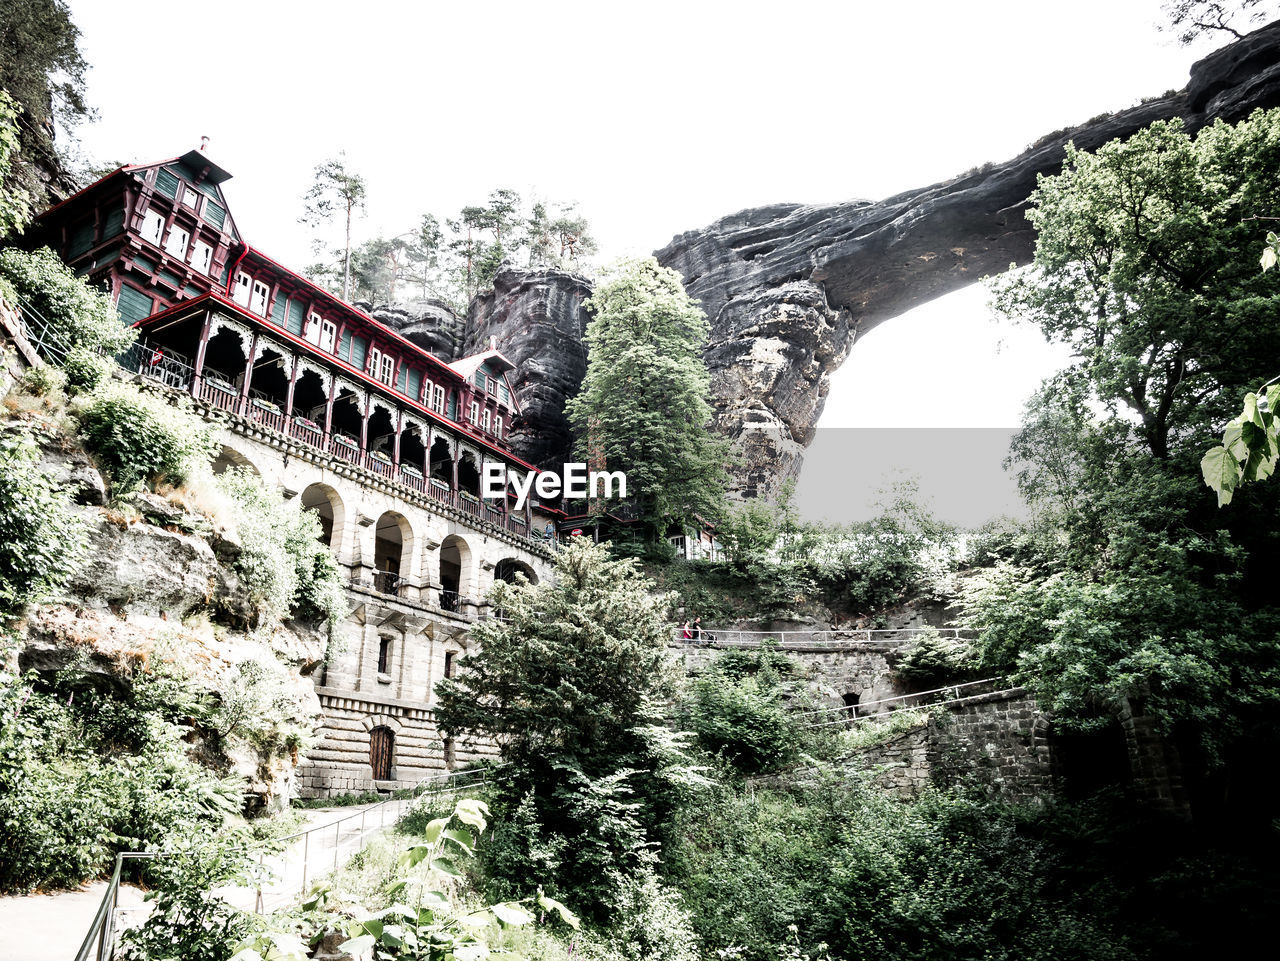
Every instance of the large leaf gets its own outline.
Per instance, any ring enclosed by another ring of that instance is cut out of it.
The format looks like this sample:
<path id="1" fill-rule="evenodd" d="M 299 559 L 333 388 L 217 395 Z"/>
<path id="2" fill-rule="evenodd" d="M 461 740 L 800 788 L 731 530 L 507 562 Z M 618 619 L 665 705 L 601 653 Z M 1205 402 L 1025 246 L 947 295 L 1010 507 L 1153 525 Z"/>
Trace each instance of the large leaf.
<path id="1" fill-rule="evenodd" d="M 576 915 L 560 902 L 543 894 L 540 888 L 537 899 L 539 905 L 545 910 L 553 911 L 559 915 L 562 920 L 576 930 L 580 929 L 580 922 Z"/>
<path id="2" fill-rule="evenodd" d="M 1232 493 L 1240 480 L 1240 465 L 1234 456 L 1224 447 L 1219 446 L 1208 451 L 1202 459 L 1201 466 L 1205 483 L 1217 492 L 1219 507 L 1231 503 Z"/>
<path id="3" fill-rule="evenodd" d="M 342 943 L 338 946 L 338 950 L 351 955 L 355 958 L 361 958 L 371 952 L 376 942 L 376 938 L 368 933 Z"/>
<path id="4" fill-rule="evenodd" d="M 513 926 L 521 926 L 529 923 L 534 919 L 524 908 L 517 904 L 508 902 L 492 905 L 490 909 L 497 918 L 505 924 Z"/>
<path id="5" fill-rule="evenodd" d="M 474 854 L 475 839 L 470 832 L 463 830 L 450 829 L 443 832 L 443 838 L 456 844 L 467 854 Z"/>
<path id="6" fill-rule="evenodd" d="M 476 828 L 480 832 L 484 831 L 487 825 L 488 807 L 484 802 L 476 799 L 463 799 L 456 804 L 454 815 L 462 822 Z"/>

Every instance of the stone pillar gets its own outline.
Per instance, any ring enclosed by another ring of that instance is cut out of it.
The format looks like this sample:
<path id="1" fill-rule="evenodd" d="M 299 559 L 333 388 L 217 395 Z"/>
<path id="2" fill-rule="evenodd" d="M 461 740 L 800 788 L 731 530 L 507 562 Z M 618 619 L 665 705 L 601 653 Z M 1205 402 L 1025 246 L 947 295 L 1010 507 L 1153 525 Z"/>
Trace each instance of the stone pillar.
<path id="1" fill-rule="evenodd" d="M 1134 793 L 1139 803 L 1148 808 L 1184 820 L 1191 820 L 1190 803 L 1182 780 L 1180 759 L 1175 745 L 1158 731 L 1155 719 L 1145 711 L 1139 698 L 1125 698 L 1120 703 L 1117 716 L 1125 736 Z"/>

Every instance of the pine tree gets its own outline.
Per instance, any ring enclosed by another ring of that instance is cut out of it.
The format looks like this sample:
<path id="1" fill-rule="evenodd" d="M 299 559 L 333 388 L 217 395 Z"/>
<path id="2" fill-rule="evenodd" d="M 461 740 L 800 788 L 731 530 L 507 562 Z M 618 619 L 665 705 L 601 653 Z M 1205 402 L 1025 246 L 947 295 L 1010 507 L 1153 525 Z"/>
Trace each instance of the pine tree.
<path id="1" fill-rule="evenodd" d="M 609 470 L 626 471 L 629 496 L 635 499 L 652 536 L 663 536 L 671 523 L 688 523 L 698 516 L 712 521 L 722 515 L 728 478 L 729 444 L 711 432 L 710 376 L 701 354 L 710 328 L 704 311 L 685 291 L 678 274 L 647 258 L 621 262 L 598 288 L 587 305 L 595 315 L 586 332 L 589 362 L 581 391 L 566 407 L 578 441 L 579 457 L 604 455 Z"/>

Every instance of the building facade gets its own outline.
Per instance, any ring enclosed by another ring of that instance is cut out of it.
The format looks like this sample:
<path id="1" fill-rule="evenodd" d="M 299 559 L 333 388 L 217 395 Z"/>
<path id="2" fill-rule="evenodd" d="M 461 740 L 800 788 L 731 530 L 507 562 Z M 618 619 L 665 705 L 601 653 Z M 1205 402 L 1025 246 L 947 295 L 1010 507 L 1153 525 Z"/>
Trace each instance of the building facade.
<path id="1" fill-rule="evenodd" d="M 503 439 L 520 408 L 509 378 L 513 366 L 492 341 L 486 351 L 452 361 L 438 357 L 246 244 L 237 229 L 221 187 L 231 176 L 195 150 L 160 163 L 122 167 L 38 217 L 25 241 L 54 248 L 78 274 L 107 291 L 141 339 L 122 362 L 148 382 L 188 396 L 198 412 L 215 425 L 222 447 L 214 469 L 244 468 L 320 515 L 324 536 L 347 577 L 352 614 L 335 628 L 336 654 L 315 679 L 324 714 L 317 743 L 299 771 L 304 796 L 398 788 L 492 752 L 493 745 L 444 741 L 435 725 L 433 687 L 467 651 L 470 625 L 490 613 L 486 598 L 496 579 L 547 578 L 558 529 L 566 517 L 559 504 L 531 499 L 517 510 L 511 486 L 503 497 L 481 499 L 485 466 L 499 462 L 513 481 L 539 470 L 506 450 Z"/>

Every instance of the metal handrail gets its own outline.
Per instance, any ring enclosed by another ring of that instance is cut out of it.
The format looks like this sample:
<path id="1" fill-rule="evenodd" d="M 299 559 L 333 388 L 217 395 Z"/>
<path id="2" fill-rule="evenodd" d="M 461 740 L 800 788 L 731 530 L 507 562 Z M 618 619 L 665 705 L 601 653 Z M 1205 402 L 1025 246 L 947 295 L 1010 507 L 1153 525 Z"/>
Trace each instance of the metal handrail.
<path id="1" fill-rule="evenodd" d="M 386 816 L 390 804 L 402 805 L 419 800 L 429 788 L 442 782 L 453 782 L 432 792 L 436 797 L 487 784 L 490 772 L 506 766 L 501 764 L 484 767 L 425 776 L 410 789 L 407 797 L 391 796 L 375 805 L 315 827 L 280 838 L 275 842 L 283 846 L 287 863 L 287 847 L 299 840 L 303 841 L 302 870 L 298 890 L 305 892 L 311 863 L 311 837 L 325 835 L 332 830 L 334 836 L 332 869 L 336 871 L 342 846 L 341 839 L 342 825 L 360 819 L 360 829 L 354 840 L 361 845 L 370 834 L 382 831 L 388 826 Z M 260 874 L 255 894 L 255 912 L 262 913 L 265 904 Z M 378 825 L 373 828 L 366 827 L 371 814 L 378 818 Z M 468 783 L 460 783 L 462 778 L 480 775 L 478 780 Z M 265 865 L 265 853 L 259 855 L 259 866 Z"/>
<path id="2" fill-rule="evenodd" d="M 151 859 L 159 856 L 153 852 L 119 852 L 116 856 L 115 864 L 112 876 L 89 929 L 73 961 L 87 961 L 91 957 L 96 961 L 109 961 L 114 956 L 115 944 L 115 917 L 123 863 L 125 859 Z M 91 955 L 95 941 L 97 942 L 97 951 Z"/>
<path id="3" fill-rule="evenodd" d="M 700 635 L 689 638 L 683 637 L 683 628 L 672 631 L 672 639 L 676 644 L 694 647 L 720 645 L 751 648 L 763 646 L 765 640 L 774 640 L 778 647 L 811 646 L 835 647 L 899 641 L 904 643 L 921 635 L 933 634 L 951 639 L 959 639 L 976 636 L 976 631 L 966 628 L 835 629 L 817 630 L 755 631 L 701 627 Z"/>
<path id="4" fill-rule="evenodd" d="M 940 707 L 953 707 L 984 698 L 990 698 L 1002 695 L 1026 692 L 1026 688 L 1019 686 L 998 690 L 911 706 L 901 710 L 891 710 L 868 715 L 863 715 L 812 724 L 809 729 L 815 729 L 833 726 L 860 723 L 875 719 L 911 713 L 912 711 Z"/>
<path id="5" fill-rule="evenodd" d="M 829 714 L 840 712 L 850 716 L 868 716 L 854 713 L 854 708 L 862 708 L 870 706 L 932 695 L 974 686 L 993 683 L 1001 679 L 993 677 L 964 683 L 949 685 L 935 689 L 893 696 L 857 704 L 795 712 L 794 716 L 802 717 L 814 715 Z"/>

